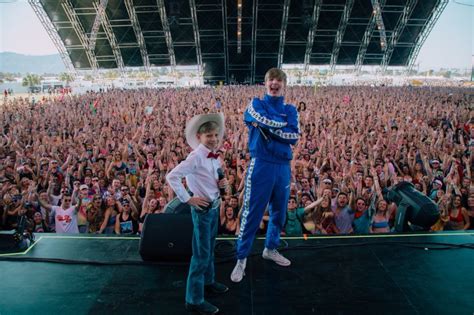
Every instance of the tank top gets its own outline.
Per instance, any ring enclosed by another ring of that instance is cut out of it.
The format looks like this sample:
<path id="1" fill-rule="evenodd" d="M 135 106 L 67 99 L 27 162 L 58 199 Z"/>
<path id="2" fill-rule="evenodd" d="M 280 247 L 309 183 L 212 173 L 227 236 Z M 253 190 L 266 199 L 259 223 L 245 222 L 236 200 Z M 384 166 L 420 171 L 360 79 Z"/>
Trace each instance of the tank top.
<path id="1" fill-rule="evenodd" d="M 462 213 L 462 208 L 459 207 L 458 210 L 458 215 L 455 217 L 451 216 L 451 214 L 449 215 L 450 217 L 450 221 L 451 221 L 455 222 L 460 223 L 464 222 L 464 217 Z"/>
<path id="2" fill-rule="evenodd" d="M 114 226 L 115 226 L 115 223 L 117 218 L 117 214 L 114 215 L 112 211 L 112 214 L 111 214 L 107 223 L 107 227 Z"/>
<path id="3" fill-rule="evenodd" d="M 227 228 L 226 223 L 225 221 L 224 223 L 219 225 L 219 234 L 224 235 L 235 235 L 235 232 L 237 231 L 233 230 L 233 231 Z"/>
<path id="4" fill-rule="evenodd" d="M 373 228 L 378 228 L 376 229 L 384 228 L 388 228 L 389 226 L 388 221 L 381 221 L 377 222 L 373 222 L 372 225 Z"/>

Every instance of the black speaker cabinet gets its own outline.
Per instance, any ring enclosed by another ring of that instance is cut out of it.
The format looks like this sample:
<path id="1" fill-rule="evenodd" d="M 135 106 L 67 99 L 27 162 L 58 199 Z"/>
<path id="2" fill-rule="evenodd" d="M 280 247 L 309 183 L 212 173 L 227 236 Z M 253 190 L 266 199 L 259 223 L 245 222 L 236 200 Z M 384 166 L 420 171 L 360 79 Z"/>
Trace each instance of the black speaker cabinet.
<path id="1" fill-rule="evenodd" d="M 171 214 L 166 213 L 162 214 L 148 214 L 143 224 L 139 248 L 139 253 L 144 261 L 175 262 L 189 262 L 192 255 L 192 244 L 193 226 L 192 219 L 190 214 Z"/>
<path id="2" fill-rule="evenodd" d="M 25 250 L 29 247 L 29 242 L 25 239 L 24 239 L 22 235 L 17 233 L 14 229 L 9 231 L 0 231 L 0 254 L 9 253 L 20 252 Z"/>

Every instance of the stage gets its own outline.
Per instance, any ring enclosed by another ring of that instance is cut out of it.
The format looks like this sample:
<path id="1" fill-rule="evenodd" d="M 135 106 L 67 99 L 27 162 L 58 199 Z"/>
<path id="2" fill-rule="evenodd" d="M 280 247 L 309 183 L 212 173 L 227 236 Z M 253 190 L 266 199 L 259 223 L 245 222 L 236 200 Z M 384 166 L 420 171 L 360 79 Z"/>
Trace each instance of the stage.
<path id="1" fill-rule="evenodd" d="M 234 266 L 234 259 L 217 258 L 216 279 L 230 286 L 230 291 L 222 296 L 208 297 L 209 301 L 219 307 L 222 314 L 465 314 L 473 315 L 474 310 L 474 233 L 460 232 L 443 232 L 435 234 L 430 233 L 387 235 L 314 237 L 308 238 L 284 238 L 286 247 L 281 251 L 293 262 L 290 267 L 280 267 L 273 263 L 262 259 L 263 239 L 256 240 L 253 253 L 247 263 L 246 275 L 240 284 L 230 282 L 230 274 Z M 27 251 L 13 255 L 0 255 L 0 314 L 181 314 L 188 314 L 184 309 L 185 284 L 188 266 L 184 264 L 147 264 L 142 262 L 138 252 L 139 237 L 65 236 L 50 234 L 38 234 L 36 242 Z M 225 249 L 228 254 L 234 239 L 219 239 L 218 255 Z"/>

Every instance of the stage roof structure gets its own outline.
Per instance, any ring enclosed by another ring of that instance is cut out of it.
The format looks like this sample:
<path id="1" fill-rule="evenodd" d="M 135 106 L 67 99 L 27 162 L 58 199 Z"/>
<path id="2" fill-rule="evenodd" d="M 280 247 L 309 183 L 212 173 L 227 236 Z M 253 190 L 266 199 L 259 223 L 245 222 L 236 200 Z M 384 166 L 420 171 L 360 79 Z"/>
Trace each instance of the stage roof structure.
<path id="1" fill-rule="evenodd" d="M 123 71 L 130 67 L 142 67 L 145 72 L 157 66 L 197 65 L 203 74 L 205 83 L 214 84 L 221 82 L 255 83 L 262 82 L 266 71 L 271 67 L 280 67 L 284 64 L 329 65 L 332 69 L 340 65 L 353 65 L 356 70 L 366 65 L 378 65 L 384 69 L 393 66 L 412 66 L 424 42 L 449 0 L 233 0 L 28 0 L 52 39 L 69 71 L 107 69 L 116 69 Z"/>

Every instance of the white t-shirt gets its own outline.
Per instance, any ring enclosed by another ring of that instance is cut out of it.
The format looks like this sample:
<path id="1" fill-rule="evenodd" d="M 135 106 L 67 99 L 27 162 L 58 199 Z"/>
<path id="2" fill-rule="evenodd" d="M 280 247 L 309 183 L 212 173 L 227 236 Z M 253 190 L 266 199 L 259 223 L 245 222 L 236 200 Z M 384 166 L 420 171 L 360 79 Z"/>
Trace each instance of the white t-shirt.
<path id="1" fill-rule="evenodd" d="M 55 206 L 58 206 L 60 201 L 62 198 L 62 194 L 57 196 L 55 195 L 50 195 L 52 199 L 52 203 L 51 204 Z"/>
<path id="2" fill-rule="evenodd" d="M 55 223 L 56 233 L 79 233 L 77 219 L 77 215 L 78 211 L 77 211 L 75 206 L 71 206 L 71 207 L 65 210 L 61 207 L 57 206 L 52 206 L 52 213 L 55 219 Z"/>

